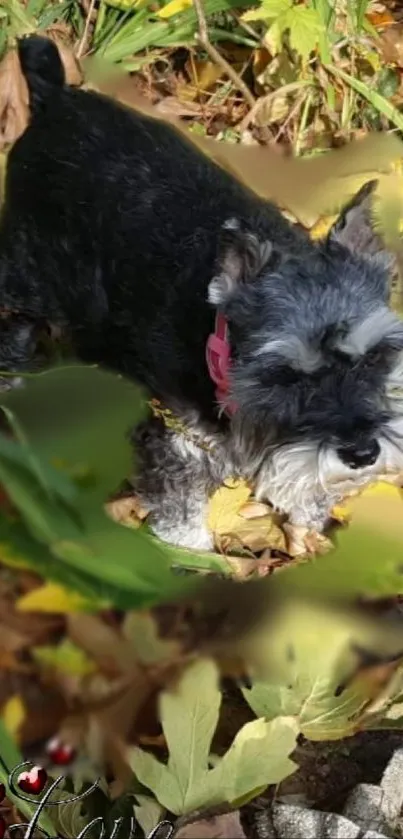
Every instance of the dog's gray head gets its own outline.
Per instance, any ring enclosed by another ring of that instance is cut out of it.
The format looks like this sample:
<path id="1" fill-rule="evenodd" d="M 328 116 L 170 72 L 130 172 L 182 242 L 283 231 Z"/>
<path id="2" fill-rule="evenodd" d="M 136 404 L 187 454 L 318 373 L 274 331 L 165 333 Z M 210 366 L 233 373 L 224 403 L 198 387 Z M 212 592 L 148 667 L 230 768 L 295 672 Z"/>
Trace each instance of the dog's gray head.
<path id="1" fill-rule="evenodd" d="M 209 287 L 209 300 L 228 318 L 234 357 L 232 368 L 232 397 L 239 407 L 234 419 L 240 447 L 246 446 L 247 456 L 263 493 L 278 507 L 292 514 L 294 519 L 317 525 L 326 508 L 351 487 L 367 482 L 370 475 L 403 469 L 403 400 L 396 391 L 403 383 L 403 323 L 388 308 L 390 270 L 393 260 L 372 228 L 370 211 L 373 183 L 365 186 L 343 212 L 324 241 L 305 245 L 300 253 L 278 253 L 275 241 L 262 241 L 251 232 L 242 231 L 234 219 L 225 226 L 219 270 Z"/>

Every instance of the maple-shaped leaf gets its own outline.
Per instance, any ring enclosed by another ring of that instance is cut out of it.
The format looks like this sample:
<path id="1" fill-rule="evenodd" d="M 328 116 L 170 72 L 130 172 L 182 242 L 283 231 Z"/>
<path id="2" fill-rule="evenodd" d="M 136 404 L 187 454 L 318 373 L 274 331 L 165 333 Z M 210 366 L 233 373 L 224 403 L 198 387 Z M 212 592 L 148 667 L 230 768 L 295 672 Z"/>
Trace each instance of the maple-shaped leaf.
<path id="1" fill-rule="evenodd" d="M 265 40 L 271 53 L 275 55 L 282 49 L 284 35 L 288 33 L 291 48 L 299 54 L 305 63 L 308 59 L 311 53 L 316 47 L 323 28 L 319 14 L 314 7 L 304 4 L 293 4 L 292 0 L 262 0 L 261 5 L 256 9 L 246 12 L 242 19 L 246 21 L 260 20 L 267 21 L 270 25 L 265 36 Z"/>
<path id="2" fill-rule="evenodd" d="M 292 0 L 263 0 L 257 9 L 251 9 L 244 13 L 242 19 L 246 21 L 261 20 L 272 20 L 287 12 L 292 6 Z"/>
<path id="3" fill-rule="evenodd" d="M 214 536 L 214 541 L 217 549 L 226 553 L 230 551 L 238 551 L 246 548 L 256 552 L 269 548 L 285 551 L 286 547 L 285 535 L 278 525 L 272 509 L 267 505 L 251 501 L 251 489 L 244 480 L 235 480 L 229 479 L 213 494 L 209 501 L 207 524 Z"/>
<path id="4" fill-rule="evenodd" d="M 175 691 L 162 693 L 160 701 L 160 718 L 169 751 L 169 759 L 167 765 L 160 762 L 152 755 L 136 747 L 131 750 L 130 761 L 138 780 L 152 791 L 161 805 L 177 815 L 223 803 L 234 805 L 239 801 L 247 801 L 268 785 L 278 783 L 294 771 L 297 766 L 288 758 L 296 744 L 297 728 L 294 719 L 282 717 L 270 722 L 262 719 L 246 724 L 238 733 L 231 747 L 212 769 L 209 768 L 211 743 L 218 721 L 221 699 L 218 683 L 218 668 L 212 660 L 200 660 L 187 669 Z"/>
<path id="5" fill-rule="evenodd" d="M 360 730 L 375 701 L 381 700 L 381 710 L 391 703 L 402 690 L 403 677 L 402 660 L 402 638 L 396 637 L 395 629 L 389 630 L 344 610 L 339 611 L 293 600 L 271 626 L 270 638 L 263 640 L 268 675 L 264 681 L 257 681 L 251 689 L 243 689 L 244 697 L 257 716 L 275 720 L 280 715 L 294 716 L 301 733 L 310 740 L 334 740 L 349 736 Z M 386 692 L 384 676 L 392 688 Z M 368 656 L 357 651 L 368 651 Z M 383 670 L 380 675 L 379 659 Z"/>
<path id="6" fill-rule="evenodd" d="M 294 50 L 301 56 L 303 63 L 307 61 L 312 51 L 316 48 L 322 29 L 322 24 L 315 8 L 304 5 L 296 5 L 286 13 L 287 27 L 289 31 L 290 46 Z"/>

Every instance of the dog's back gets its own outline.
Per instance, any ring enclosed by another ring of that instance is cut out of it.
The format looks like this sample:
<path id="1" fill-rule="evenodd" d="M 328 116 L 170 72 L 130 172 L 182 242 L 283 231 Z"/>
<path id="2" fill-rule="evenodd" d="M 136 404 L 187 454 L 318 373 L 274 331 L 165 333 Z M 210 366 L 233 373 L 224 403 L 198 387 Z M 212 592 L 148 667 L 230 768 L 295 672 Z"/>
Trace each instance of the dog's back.
<path id="1" fill-rule="evenodd" d="M 19 55 L 29 89 L 32 114 L 30 125 L 11 151 L 6 182 L 6 203 L 0 232 L 2 292 L 4 303 L 33 315 L 67 323 L 72 330 L 80 357 L 98 361 L 134 375 L 158 392 L 162 383 L 172 392 L 179 388 L 198 398 L 207 388 L 210 402 L 210 382 L 204 368 L 204 343 L 215 317 L 207 302 L 207 288 L 213 274 L 221 225 L 234 215 L 243 224 L 276 240 L 278 247 L 295 248 L 295 234 L 278 213 L 197 151 L 174 128 L 126 108 L 101 95 L 66 87 L 58 50 L 50 40 L 33 36 L 19 42 Z"/>

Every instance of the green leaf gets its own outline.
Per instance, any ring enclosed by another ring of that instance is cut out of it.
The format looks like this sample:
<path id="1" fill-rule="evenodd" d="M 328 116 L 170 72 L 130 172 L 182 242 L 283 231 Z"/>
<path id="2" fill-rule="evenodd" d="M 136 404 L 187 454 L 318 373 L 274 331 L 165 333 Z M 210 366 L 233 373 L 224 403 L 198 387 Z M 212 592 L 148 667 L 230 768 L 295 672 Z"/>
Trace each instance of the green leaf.
<path id="1" fill-rule="evenodd" d="M 54 824 L 54 829 L 51 835 L 61 836 L 65 839 L 77 839 L 81 834 L 89 839 L 98 839 L 103 834 L 100 825 L 105 823 L 104 821 L 88 828 L 88 826 L 94 817 L 99 817 L 106 821 L 105 817 L 111 804 L 102 791 L 97 785 L 86 798 L 85 796 L 94 784 L 86 782 L 77 782 L 76 775 L 73 782 L 71 778 L 66 778 L 59 783 L 48 800 L 54 804 L 49 808 Z M 97 805 L 97 812 L 93 815 L 89 811 Z M 68 801 L 78 795 L 80 800 Z M 53 772 L 54 780 L 59 776 Z"/>
<path id="2" fill-rule="evenodd" d="M 133 455 L 127 437 L 128 433 L 145 414 L 145 401 L 138 387 L 133 383 L 118 376 L 92 367 L 74 366 L 58 368 L 27 378 L 25 388 L 12 390 L 1 396 L 1 403 L 21 443 L 35 453 L 35 459 L 65 470 L 85 470 L 92 481 L 91 487 L 93 492 L 100 501 L 106 500 L 107 496 L 116 489 L 131 470 Z"/>
<path id="3" fill-rule="evenodd" d="M 340 78 L 354 90 L 369 102 L 378 112 L 382 114 L 396 127 L 403 132 L 403 114 L 391 103 L 383 96 L 375 90 L 370 88 L 368 85 L 337 67 L 329 64 L 326 68 L 328 72 L 335 76 Z"/>
<path id="4" fill-rule="evenodd" d="M 51 545 L 52 553 L 71 569 L 82 572 L 103 584 L 106 588 L 119 589 L 123 595 L 119 599 L 122 608 L 147 608 L 155 604 L 194 590 L 203 583 L 201 578 L 184 578 L 174 574 L 171 570 L 171 555 L 163 543 L 146 532 L 141 528 L 137 530 L 130 529 L 111 521 L 102 510 L 88 511 L 86 522 L 86 531 L 79 540 L 70 541 L 62 540 L 55 542 Z"/>
<path id="5" fill-rule="evenodd" d="M 61 803 L 56 806 L 52 807 L 52 815 L 58 835 L 65 837 L 65 839 L 76 839 L 88 823 L 85 815 L 83 812 L 83 801 L 73 801 L 65 804 Z M 61 801 L 65 798 L 72 798 L 71 794 L 57 788 L 54 794 L 49 800 Z M 99 825 L 89 830 L 85 834 L 89 839 L 99 837 Z"/>
<path id="6" fill-rule="evenodd" d="M 259 794 L 270 784 L 277 784 L 296 770 L 297 765 L 287 756 L 295 750 L 298 733 L 298 726 L 293 718 L 282 716 L 270 721 L 259 719 L 245 724 L 237 734 L 232 745 L 217 766 L 209 774 L 209 784 L 212 798 L 216 789 L 224 791 L 221 800 L 228 802 L 233 806 L 239 806 Z"/>
<path id="7" fill-rule="evenodd" d="M 242 15 L 242 19 L 246 21 L 263 20 L 272 20 L 287 12 L 292 6 L 292 0 L 263 0 L 258 8 L 249 10 Z"/>
<path id="8" fill-rule="evenodd" d="M 14 505 L 21 511 L 34 538 L 47 544 L 60 538 L 73 539 L 81 535 L 82 529 L 79 514 L 75 514 L 73 509 L 70 505 L 66 505 L 63 499 L 50 490 L 44 489 L 34 474 L 27 468 L 5 458 L 0 455 L 0 481 Z"/>
<path id="9" fill-rule="evenodd" d="M 317 46 L 323 28 L 319 17 L 315 9 L 301 4 L 293 7 L 287 14 L 287 27 L 289 31 L 290 46 L 294 50 L 301 56 L 303 63 L 307 61 L 311 53 Z"/>
<path id="10" fill-rule="evenodd" d="M 273 54 L 277 54 L 282 49 L 283 37 L 288 31 L 291 48 L 299 54 L 305 63 L 308 59 L 311 53 L 317 46 L 324 32 L 324 26 L 320 15 L 316 8 L 302 4 L 297 5 L 292 3 L 292 0 L 263 0 L 258 8 L 246 12 L 243 16 L 244 21 L 264 20 L 271 24 L 265 36 L 266 41 Z"/>
<path id="11" fill-rule="evenodd" d="M 293 600 L 281 613 L 271 628 L 270 646 L 267 640 L 267 665 L 270 676 L 267 681 L 255 683 L 251 689 L 243 689 L 243 695 L 256 715 L 270 720 L 282 715 L 294 717 L 302 734 L 310 740 L 333 740 L 352 735 L 361 727 L 362 718 L 373 698 L 378 697 L 379 689 L 375 679 L 372 683 L 370 671 L 366 674 L 357 672 L 358 662 L 354 648 L 400 652 L 402 641 L 396 634 L 346 612 Z M 398 671 L 394 686 L 395 697 L 402 691 L 402 673 Z"/>
<path id="12" fill-rule="evenodd" d="M 145 795 L 136 794 L 136 799 L 138 803 L 138 806 L 134 806 L 134 811 L 137 823 L 139 824 L 143 831 L 145 836 L 149 836 L 156 827 L 163 819 L 165 814 L 165 810 L 155 799 Z"/>
<path id="13" fill-rule="evenodd" d="M 11 567 L 28 567 L 48 580 L 54 581 L 71 590 L 80 592 L 88 601 L 97 602 L 105 601 L 122 609 L 143 608 L 194 591 L 204 583 L 201 577 L 180 577 L 171 571 L 171 564 L 174 553 L 171 549 L 165 550 L 165 545 L 145 532 L 132 530 L 116 524 L 107 517 L 101 509 L 91 512 L 88 508 L 84 532 L 74 533 L 72 540 L 50 538 L 46 545 L 36 539 L 23 521 L 12 521 L 0 514 L 0 557 Z M 38 511 L 46 521 L 47 529 L 41 528 L 39 533 L 45 538 L 55 536 L 55 529 L 60 522 L 54 519 L 50 502 Z M 39 501 L 34 495 L 35 506 Z M 36 490 L 33 482 L 33 495 Z"/>
<path id="14" fill-rule="evenodd" d="M 35 661 L 41 666 L 49 667 L 59 671 L 62 673 L 81 677 L 91 673 L 95 670 L 95 665 L 87 655 L 68 638 L 66 638 L 57 645 L 53 646 L 41 646 L 32 648 L 31 653 Z"/>
<path id="15" fill-rule="evenodd" d="M 270 49 L 276 54 L 281 50 L 285 33 L 289 32 L 289 40 L 291 48 L 297 52 L 305 63 L 307 61 L 312 51 L 317 47 L 323 28 L 320 18 L 317 12 L 314 8 L 303 5 L 294 5 L 278 15 L 271 25 L 265 37 Z"/>
<path id="16" fill-rule="evenodd" d="M 273 583 L 284 590 L 317 595 L 338 595 L 351 599 L 358 597 L 373 597 L 380 598 L 403 594 L 402 549 L 401 541 L 377 531 L 376 520 L 364 527 L 353 520 L 348 529 L 338 535 L 337 549 L 311 563 L 304 563 L 285 570 Z"/>
<path id="17" fill-rule="evenodd" d="M 177 641 L 171 641 L 161 638 L 158 631 L 158 627 L 155 619 L 150 612 L 138 612 L 127 612 L 122 627 L 122 633 L 131 644 L 137 660 L 145 664 L 155 664 L 167 661 L 171 661 L 179 653 L 180 645 Z"/>
<path id="18" fill-rule="evenodd" d="M 277 720 L 273 723 L 261 719 L 245 725 L 238 734 L 229 750 L 213 769 L 209 769 L 209 757 L 213 735 L 218 722 L 221 697 L 218 687 L 218 669 L 211 660 L 199 660 L 186 671 L 174 692 L 163 692 L 160 702 L 160 719 L 169 749 L 168 765 L 164 765 L 151 755 L 138 748 L 131 750 L 131 765 L 139 781 L 153 791 L 160 804 L 177 815 L 222 803 L 232 803 L 241 798 L 245 800 L 270 783 L 278 783 L 295 769 L 295 765 L 288 759 L 288 754 L 295 748 L 297 732 L 294 720 Z"/>
<path id="19" fill-rule="evenodd" d="M 6 557 L 28 564 L 36 571 L 74 591 L 78 590 L 90 600 L 106 600 L 121 608 L 142 608 L 193 590 L 203 582 L 200 578 L 184 579 L 172 573 L 171 566 L 178 553 L 157 540 L 143 528 L 135 531 L 116 524 L 105 513 L 102 504 L 108 493 L 122 481 L 130 468 L 131 452 L 126 440 L 126 432 L 142 411 L 137 388 L 119 378 L 92 368 L 74 367 L 35 376 L 24 389 L 3 396 L 7 403 L 6 414 L 19 440 L 19 445 L 0 437 L 0 479 L 13 503 L 23 516 L 24 522 L 12 522 L 0 515 L 0 536 Z M 62 461 L 72 469 L 85 468 L 93 475 L 93 484 L 75 485 L 71 477 L 58 473 L 51 464 Z M 185 558 L 197 566 L 197 560 L 190 551 Z M 59 560 L 52 562 L 50 554 Z"/>

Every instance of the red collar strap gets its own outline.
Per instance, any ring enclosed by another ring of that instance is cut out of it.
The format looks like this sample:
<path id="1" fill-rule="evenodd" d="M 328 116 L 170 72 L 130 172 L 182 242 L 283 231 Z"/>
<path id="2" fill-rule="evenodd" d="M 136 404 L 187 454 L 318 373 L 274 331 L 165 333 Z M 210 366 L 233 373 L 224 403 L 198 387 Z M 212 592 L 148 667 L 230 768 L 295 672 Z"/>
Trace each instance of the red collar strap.
<path id="1" fill-rule="evenodd" d="M 206 346 L 206 360 L 209 374 L 216 387 L 216 395 L 217 401 L 224 411 L 230 416 L 235 413 L 237 406 L 229 401 L 229 372 L 231 361 L 231 354 L 228 325 L 225 317 L 221 314 L 217 312 L 215 324 L 215 331 L 209 336 Z"/>

